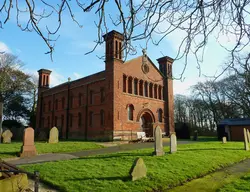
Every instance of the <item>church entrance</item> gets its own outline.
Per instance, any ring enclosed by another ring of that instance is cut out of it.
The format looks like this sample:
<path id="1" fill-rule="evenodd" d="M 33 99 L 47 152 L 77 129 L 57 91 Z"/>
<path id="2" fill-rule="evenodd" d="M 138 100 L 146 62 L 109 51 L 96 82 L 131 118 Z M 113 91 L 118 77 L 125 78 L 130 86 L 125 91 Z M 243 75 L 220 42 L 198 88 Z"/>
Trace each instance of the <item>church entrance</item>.
<path id="1" fill-rule="evenodd" d="M 144 112 L 141 116 L 140 118 L 140 122 L 142 130 L 142 131 L 146 133 L 146 137 L 153 137 L 153 120 L 151 116 L 148 112 Z"/>

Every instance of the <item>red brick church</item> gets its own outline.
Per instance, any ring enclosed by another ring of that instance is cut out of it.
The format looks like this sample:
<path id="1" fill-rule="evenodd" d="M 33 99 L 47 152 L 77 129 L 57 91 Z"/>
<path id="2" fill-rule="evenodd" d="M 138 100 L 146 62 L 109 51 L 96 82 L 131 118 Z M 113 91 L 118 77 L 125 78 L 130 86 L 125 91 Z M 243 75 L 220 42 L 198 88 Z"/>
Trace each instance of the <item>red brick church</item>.
<path id="1" fill-rule="evenodd" d="M 103 36 L 106 43 L 105 66 L 105 70 L 89 76 L 61 84 L 52 88 L 49 87 L 50 77 L 51 71 L 44 69 L 39 69 L 39 82 L 36 133 L 43 131 L 47 133 L 55 125 L 59 130 L 61 138 L 80 138 L 92 140 L 111 140 L 115 138 L 120 138 L 123 140 L 129 140 L 137 137 L 137 132 L 145 131 L 147 136 L 153 136 L 153 130 L 158 124 L 167 135 L 174 131 L 174 118 L 172 69 L 173 59 L 167 56 L 157 59 L 159 66 L 159 70 L 146 54 L 143 50 L 143 55 L 128 61 L 124 62 L 122 50 L 123 35 L 116 31 L 112 31 Z"/>

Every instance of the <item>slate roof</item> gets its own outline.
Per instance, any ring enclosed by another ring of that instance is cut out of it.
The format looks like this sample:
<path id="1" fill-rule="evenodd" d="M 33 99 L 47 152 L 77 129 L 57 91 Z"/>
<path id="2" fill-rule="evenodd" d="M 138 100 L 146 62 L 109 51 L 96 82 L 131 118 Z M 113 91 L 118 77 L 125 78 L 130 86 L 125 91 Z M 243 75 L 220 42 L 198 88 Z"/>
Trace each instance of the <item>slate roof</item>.
<path id="1" fill-rule="evenodd" d="M 237 125 L 250 125 L 250 118 L 235 118 L 233 119 L 225 119 L 220 122 L 219 125 L 230 125 L 228 126 Z"/>

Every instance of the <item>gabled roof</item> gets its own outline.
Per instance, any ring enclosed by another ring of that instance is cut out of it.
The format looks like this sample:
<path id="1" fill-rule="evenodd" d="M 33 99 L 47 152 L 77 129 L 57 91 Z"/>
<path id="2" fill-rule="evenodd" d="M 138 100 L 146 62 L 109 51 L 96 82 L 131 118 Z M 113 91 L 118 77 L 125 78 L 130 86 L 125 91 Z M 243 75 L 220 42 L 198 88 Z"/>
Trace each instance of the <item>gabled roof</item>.
<path id="1" fill-rule="evenodd" d="M 165 77 L 162 73 L 156 66 L 150 58 L 146 55 L 147 59 L 151 64 L 158 72 L 163 78 Z M 144 55 L 140 56 L 139 56 L 130 60 L 126 61 L 124 64 L 132 62 L 134 60 L 139 59 L 137 58 L 142 58 L 143 56 Z"/>
<path id="2" fill-rule="evenodd" d="M 228 126 L 237 125 L 250 125 L 250 118 L 234 118 L 232 119 L 225 119 L 220 122 L 219 125 L 230 125 Z"/>

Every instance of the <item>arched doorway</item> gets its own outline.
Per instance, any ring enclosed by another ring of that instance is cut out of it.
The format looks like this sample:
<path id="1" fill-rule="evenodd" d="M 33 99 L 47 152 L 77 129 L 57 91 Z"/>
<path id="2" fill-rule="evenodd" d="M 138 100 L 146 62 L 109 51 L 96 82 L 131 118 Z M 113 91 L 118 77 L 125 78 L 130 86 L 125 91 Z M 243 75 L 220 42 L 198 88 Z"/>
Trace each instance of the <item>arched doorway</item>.
<path id="1" fill-rule="evenodd" d="M 142 114 L 140 118 L 140 122 L 141 126 L 143 132 L 145 132 L 147 137 L 153 137 L 153 120 L 151 115 L 149 114 L 151 113 L 145 112 L 143 113 Z"/>

